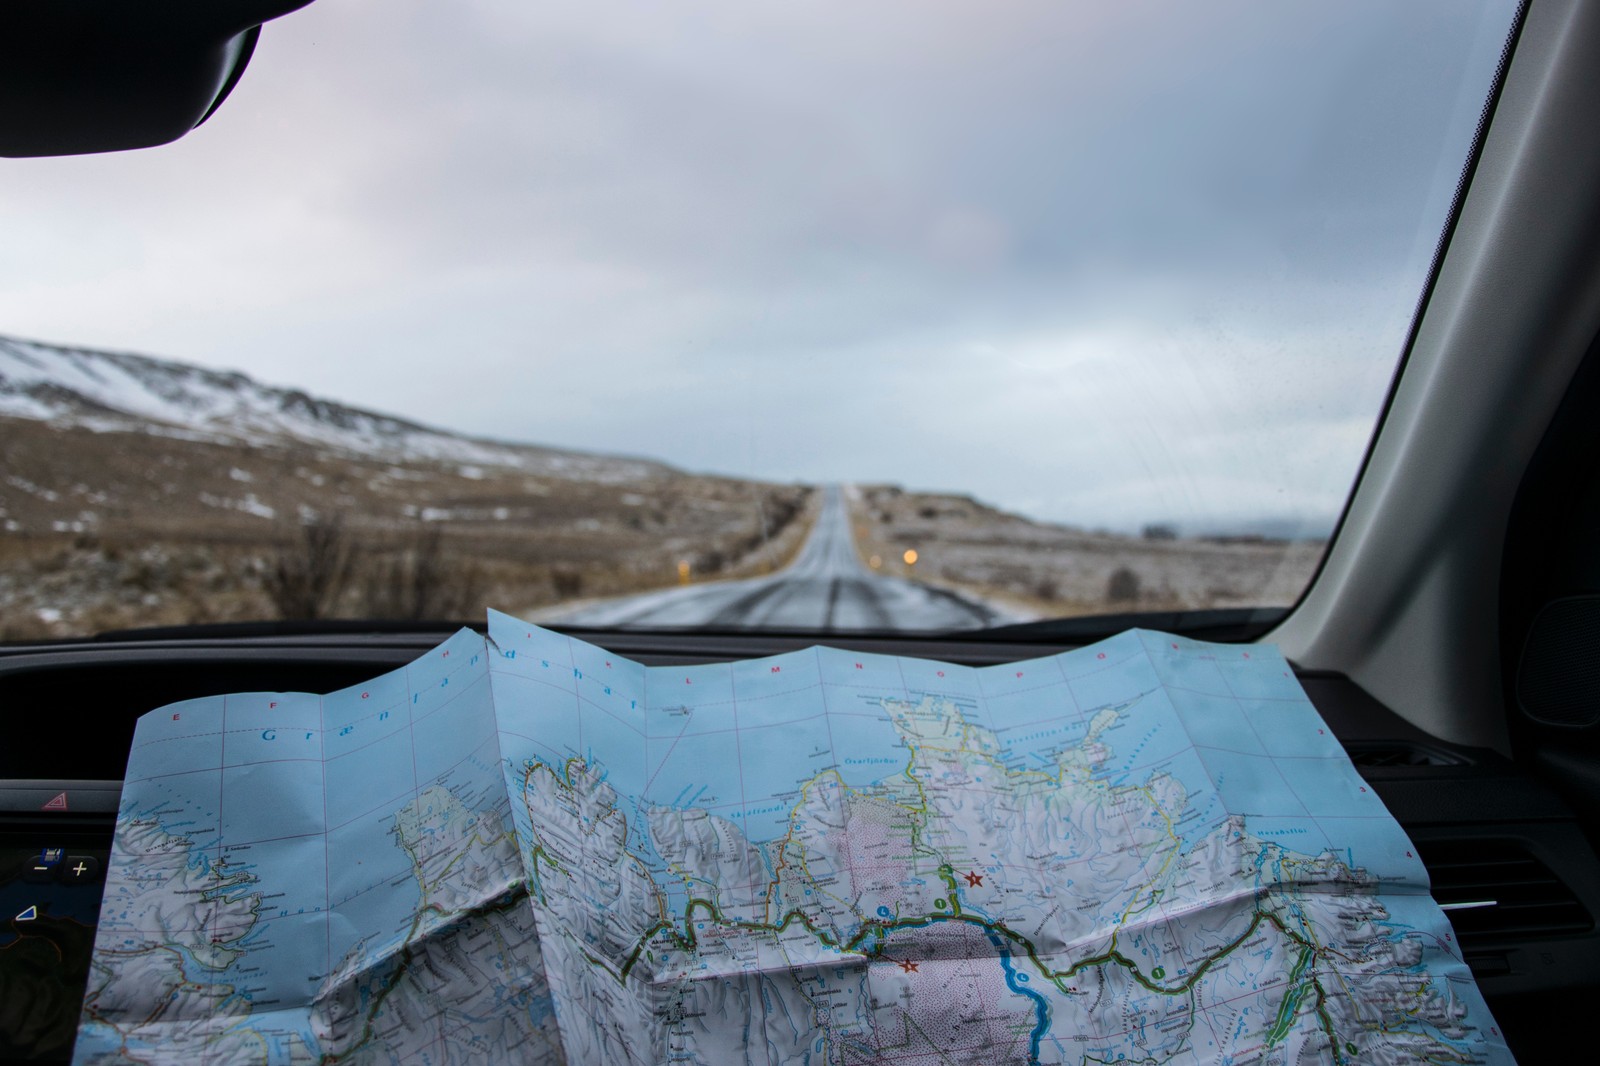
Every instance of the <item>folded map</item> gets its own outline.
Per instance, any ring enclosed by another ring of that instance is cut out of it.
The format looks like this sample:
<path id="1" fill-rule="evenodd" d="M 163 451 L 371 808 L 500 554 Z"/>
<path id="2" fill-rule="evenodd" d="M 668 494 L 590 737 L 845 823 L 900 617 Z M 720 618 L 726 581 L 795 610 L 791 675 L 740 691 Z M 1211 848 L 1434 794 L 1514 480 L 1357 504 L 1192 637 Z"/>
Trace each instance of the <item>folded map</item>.
<path id="1" fill-rule="evenodd" d="M 569 637 L 491 612 L 486 636 L 465 629 L 406 667 L 334 694 L 247 693 L 172 704 L 140 719 L 128 765 L 75 1062 L 500 1062 L 614 1064 L 1511 1062 L 1511 1057 L 1461 957 L 1409 839 L 1357 773 L 1275 648 L 1204 643 L 1142 630 L 1047 658 L 982 669 L 820 647 L 734 664 L 647 667 Z"/>

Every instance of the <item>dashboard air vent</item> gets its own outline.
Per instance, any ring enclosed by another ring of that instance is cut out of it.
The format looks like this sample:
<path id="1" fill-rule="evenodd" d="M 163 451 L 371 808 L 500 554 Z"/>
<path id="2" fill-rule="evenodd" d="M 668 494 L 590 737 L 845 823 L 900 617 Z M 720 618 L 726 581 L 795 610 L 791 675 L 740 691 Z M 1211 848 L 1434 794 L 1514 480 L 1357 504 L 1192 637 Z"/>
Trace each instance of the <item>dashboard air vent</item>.
<path id="1" fill-rule="evenodd" d="M 1448 915 L 1464 949 L 1506 941 L 1585 932 L 1593 927 L 1592 917 L 1557 875 L 1517 840 L 1417 840 L 1417 851 L 1431 877 L 1434 898 Z"/>

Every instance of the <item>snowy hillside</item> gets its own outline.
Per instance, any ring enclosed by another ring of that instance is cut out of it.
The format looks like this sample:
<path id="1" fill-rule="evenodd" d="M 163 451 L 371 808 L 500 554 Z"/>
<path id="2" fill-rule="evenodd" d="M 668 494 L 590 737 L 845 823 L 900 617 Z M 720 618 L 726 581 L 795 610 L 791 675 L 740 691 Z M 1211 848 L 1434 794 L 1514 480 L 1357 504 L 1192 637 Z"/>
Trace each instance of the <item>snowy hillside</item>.
<path id="1" fill-rule="evenodd" d="M 657 463 L 470 438 L 394 417 L 310 396 L 303 392 L 262 384 L 241 373 L 220 371 L 138 355 L 62 347 L 0 336 L 0 414 L 99 431 L 141 431 L 165 436 L 254 446 L 302 443 L 323 452 L 394 461 L 433 461 L 512 468 L 529 473 L 606 482 L 638 480 L 668 471 Z"/>

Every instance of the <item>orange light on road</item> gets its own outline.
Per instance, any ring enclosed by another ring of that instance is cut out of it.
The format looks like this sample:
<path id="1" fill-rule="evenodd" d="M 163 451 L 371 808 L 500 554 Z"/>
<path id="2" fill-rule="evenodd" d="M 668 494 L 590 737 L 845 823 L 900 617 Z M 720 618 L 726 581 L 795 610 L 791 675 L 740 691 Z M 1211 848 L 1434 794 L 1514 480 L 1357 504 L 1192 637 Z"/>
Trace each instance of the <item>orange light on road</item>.
<path id="1" fill-rule="evenodd" d="M 680 584 L 688 584 L 690 581 L 691 565 L 688 560 L 680 560 L 677 565 L 678 576 Z"/>
<path id="2" fill-rule="evenodd" d="M 914 566 L 919 558 L 918 552 L 914 549 L 907 549 L 903 555 L 903 561 L 908 566 Z"/>

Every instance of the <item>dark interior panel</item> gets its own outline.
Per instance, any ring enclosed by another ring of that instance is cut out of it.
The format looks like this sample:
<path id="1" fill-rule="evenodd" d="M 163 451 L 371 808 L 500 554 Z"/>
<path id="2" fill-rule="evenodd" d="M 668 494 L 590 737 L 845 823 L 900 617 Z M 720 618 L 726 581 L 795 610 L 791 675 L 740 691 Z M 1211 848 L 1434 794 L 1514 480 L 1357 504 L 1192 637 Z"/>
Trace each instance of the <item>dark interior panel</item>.
<path id="1" fill-rule="evenodd" d="M 1600 406 L 1600 342 L 1591 345 L 1522 480 L 1507 526 L 1500 585 L 1501 660 L 1508 731 L 1516 760 L 1571 804 L 1592 841 L 1600 840 L 1600 422 L 1593 414 Z"/>

